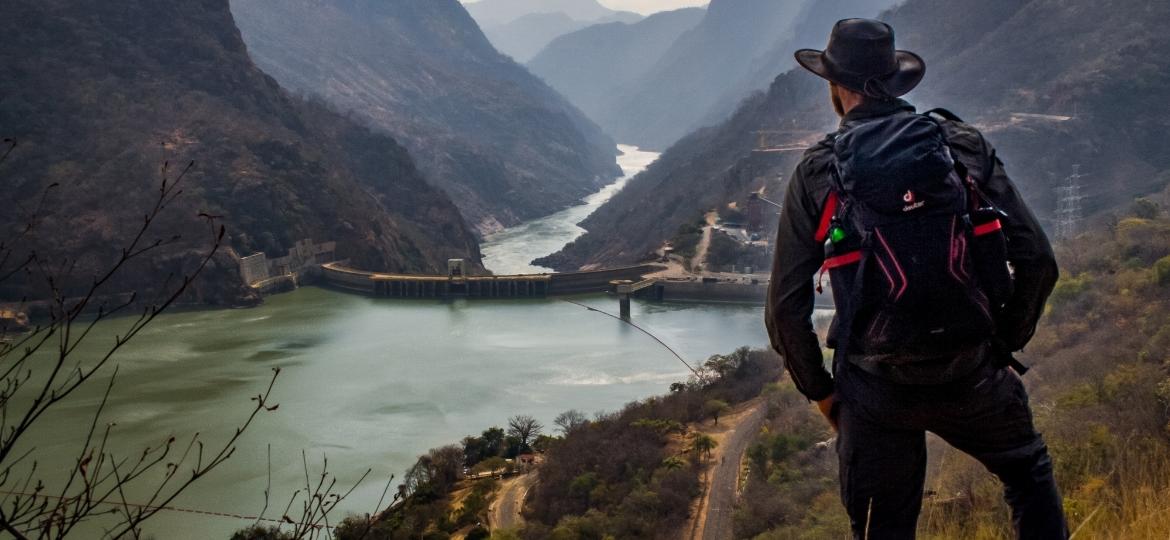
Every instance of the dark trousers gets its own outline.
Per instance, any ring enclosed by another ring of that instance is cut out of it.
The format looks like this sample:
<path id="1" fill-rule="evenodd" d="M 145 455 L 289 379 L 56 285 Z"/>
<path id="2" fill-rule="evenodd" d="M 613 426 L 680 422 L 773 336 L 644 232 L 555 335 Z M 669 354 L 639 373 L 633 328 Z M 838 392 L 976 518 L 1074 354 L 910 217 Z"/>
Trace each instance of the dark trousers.
<path id="1" fill-rule="evenodd" d="M 1013 522 L 1020 539 L 1067 539 L 1068 533 L 1060 498 L 1052 473 L 1052 463 L 1042 438 L 1034 429 L 1026 391 L 1016 373 L 987 364 L 955 382 L 925 386 L 893 384 L 845 361 L 835 369 L 838 398 L 842 401 L 838 413 L 839 432 L 837 442 L 842 496 L 856 540 L 913 539 L 922 502 L 927 456 L 924 432 L 931 431 L 958 449 L 974 457 L 1005 484 L 1005 500 L 1011 505 Z"/>

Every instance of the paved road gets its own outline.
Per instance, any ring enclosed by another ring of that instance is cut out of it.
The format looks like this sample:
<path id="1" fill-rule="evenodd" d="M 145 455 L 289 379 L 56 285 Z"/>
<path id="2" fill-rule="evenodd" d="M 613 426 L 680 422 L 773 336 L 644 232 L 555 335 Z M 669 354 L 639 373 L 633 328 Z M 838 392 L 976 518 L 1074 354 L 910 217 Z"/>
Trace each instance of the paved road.
<path id="1" fill-rule="evenodd" d="M 704 508 L 705 518 L 695 532 L 692 539 L 711 540 L 731 540 L 734 509 L 737 498 L 738 483 L 742 460 L 746 451 L 758 433 L 765 419 L 766 408 L 762 399 L 752 403 L 750 409 L 737 418 L 733 428 L 726 432 L 720 445 L 721 449 L 720 455 L 710 471 L 707 486 L 708 491 Z"/>
<path id="2" fill-rule="evenodd" d="M 515 476 L 502 480 L 495 499 L 489 511 L 489 523 L 492 530 L 512 528 L 517 527 L 523 524 L 523 520 L 520 514 L 526 494 L 538 477 L 533 471 L 529 473 Z"/>

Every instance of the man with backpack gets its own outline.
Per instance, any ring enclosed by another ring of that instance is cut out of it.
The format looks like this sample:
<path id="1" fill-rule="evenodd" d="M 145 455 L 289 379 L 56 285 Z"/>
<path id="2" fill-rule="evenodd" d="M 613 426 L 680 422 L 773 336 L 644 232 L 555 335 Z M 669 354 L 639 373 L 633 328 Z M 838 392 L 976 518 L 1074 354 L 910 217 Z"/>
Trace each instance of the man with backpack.
<path id="1" fill-rule="evenodd" d="M 977 130 L 943 109 L 921 114 L 900 97 L 914 88 L 925 75 L 925 62 L 913 53 L 895 50 L 893 29 L 878 20 L 848 19 L 836 23 L 825 51 L 797 50 L 797 63 L 830 82 L 831 101 L 841 120 L 840 129 L 807 151 L 790 180 L 780 223 L 765 320 L 770 337 L 798 389 L 816 404 L 836 430 L 842 498 L 856 539 L 913 538 L 922 501 L 926 466 L 925 431 L 930 431 L 982 463 L 1003 482 L 1018 536 L 1029 539 L 1067 538 L 1068 533 L 1047 447 L 1034 428 L 1024 386 L 1015 371 L 1026 370 L 1010 356 L 1029 341 L 1058 275 L 1052 248 L 1036 219 L 1017 192 L 991 146 Z M 826 370 L 812 320 L 817 273 L 830 275 L 836 311 L 827 341 L 834 352 L 831 374 Z"/>

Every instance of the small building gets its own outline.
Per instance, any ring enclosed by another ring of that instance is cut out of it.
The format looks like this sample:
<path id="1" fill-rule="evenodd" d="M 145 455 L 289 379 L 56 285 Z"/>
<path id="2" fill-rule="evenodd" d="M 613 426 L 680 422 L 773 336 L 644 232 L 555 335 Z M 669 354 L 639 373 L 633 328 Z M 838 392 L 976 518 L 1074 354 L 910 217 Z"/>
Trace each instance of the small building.
<path id="1" fill-rule="evenodd" d="M 335 260 L 336 242 L 315 243 L 311 240 L 305 239 L 294 243 L 285 256 L 270 259 L 263 251 L 239 259 L 241 277 L 246 284 L 255 287 L 275 278 L 285 278 L 290 277 L 295 281 L 315 271 L 316 266 Z"/>
<path id="2" fill-rule="evenodd" d="M 749 197 L 747 208 L 748 231 L 757 232 L 762 230 L 764 226 L 764 214 L 759 193 L 752 193 Z"/>
<path id="3" fill-rule="evenodd" d="M 240 258 L 240 268 L 241 276 L 244 282 L 249 285 L 263 281 L 269 278 L 268 263 L 267 256 L 262 252 Z"/>
<path id="4" fill-rule="evenodd" d="M 447 261 L 448 273 L 448 277 L 454 278 L 458 278 L 466 276 L 466 261 L 463 259 L 456 258 L 458 259 L 450 259 Z"/>

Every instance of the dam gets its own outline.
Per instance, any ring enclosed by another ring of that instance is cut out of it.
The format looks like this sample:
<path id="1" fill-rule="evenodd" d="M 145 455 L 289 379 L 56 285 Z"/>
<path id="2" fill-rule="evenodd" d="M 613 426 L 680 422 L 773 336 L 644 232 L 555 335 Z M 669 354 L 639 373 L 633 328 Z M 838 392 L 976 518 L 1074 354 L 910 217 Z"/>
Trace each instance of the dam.
<path id="1" fill-rule="evenodd" d="M 463 276 L 458 271 L 445 275 L 412 275 L 371 272 L 348 268 L 339 263 L 320 264 L 320 280 L 324 286 L 373 297 L 409 299 L 481 298 L 486 299 L 509 299 L 540 298 L 595 293 L 612 293 L 616 295 L 623 315 L 628 315 L 630 298 L 635 297 L 655 301 L 686 301 L 764 304 L 768 286 L 767 281 L 700 278 L 683 279 L 654 277 L 663 268 L 655 263 L 603 270 L 557 273 L 484 276 Z M 819 294 L 814 302 L 817 309 L 833 309 L 832 294 Z"/>
<path id="2" fill-rule="evenodd" d="M 371 272 L 348 268 L 338 263 L 321 264 L 321 278 L 324 285 L 370 296 L 392 298 L 526 298 L 606 292 L 613 290 L 612 282 L 625 280 L 640 281 L 644 275 L 659 271 L 661 267 L 650 264 L 605 270 L 558 273 L 488 276 L 468 276 L 463 273 L 461 264 L 454 260 L 449 263 L 449 275 L 411 275 Z"/>

